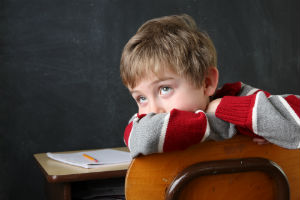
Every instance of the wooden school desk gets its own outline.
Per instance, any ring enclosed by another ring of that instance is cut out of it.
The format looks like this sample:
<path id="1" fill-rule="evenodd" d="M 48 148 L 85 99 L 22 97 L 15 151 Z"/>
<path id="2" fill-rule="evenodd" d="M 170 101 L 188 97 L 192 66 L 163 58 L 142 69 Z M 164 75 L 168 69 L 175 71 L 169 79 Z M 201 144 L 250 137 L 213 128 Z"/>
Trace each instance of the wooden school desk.
<path id="1" fill-rule="evenodd" d="M 33 155 L 46 178 L 45 185 L 45 190 L 47 199 L 64 200 L 72 200 L 72 188 L 75 182 L 85 182 L 95 180 L 103 180 L 101 181 L 110 180 L 116 178 L 125 178 L 126 174 L 129 164 L 127 163 L 116 166 L 104 167 L 99 168 L 87 169 L 66 164 L 50 159 L 52 158 L 47 157 L 46 153 L 39 153 Z M 127 147 L 121 147 L 119 148 L 113 148 L 117 150 L 128 151 Z M 65 151 L 61 153 L 66 153 Z"/>

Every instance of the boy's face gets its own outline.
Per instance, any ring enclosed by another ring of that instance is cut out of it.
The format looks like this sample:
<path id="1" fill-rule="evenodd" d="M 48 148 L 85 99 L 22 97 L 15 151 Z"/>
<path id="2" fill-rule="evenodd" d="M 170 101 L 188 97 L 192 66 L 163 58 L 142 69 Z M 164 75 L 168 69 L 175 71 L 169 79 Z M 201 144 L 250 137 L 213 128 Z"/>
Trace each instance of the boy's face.
<path id="1" fill-rule="evenodd" d="M 149 74 L 146 78 L 142 80 L 133 88 L 129 88 L 130 92 L 137 103 L 139 110 L 139 114 L 158 113 L 165 113 L 170 112 L 173 108 L 181 110 L 194 112 L 197 110 L 205 110 L 209 102 L 209 97 L 205 94 L 203 86 L 197 88 L 185 79 L 170 71 L 165 71 L 158 77 L 154 74 Z"/>

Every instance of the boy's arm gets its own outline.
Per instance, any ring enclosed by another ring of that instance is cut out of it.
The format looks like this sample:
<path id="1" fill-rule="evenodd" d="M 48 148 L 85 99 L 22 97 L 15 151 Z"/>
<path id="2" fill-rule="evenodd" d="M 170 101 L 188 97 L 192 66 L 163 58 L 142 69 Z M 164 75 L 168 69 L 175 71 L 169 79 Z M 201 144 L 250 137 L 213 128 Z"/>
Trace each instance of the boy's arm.
<path id="1" fill-rule="evenodd" d="M 172 151 L 185 149 L 190 146 L 201 142 L 208 138 L 215 140 L 223 140 L 231 137 L 236 133 L 234 125 L 219 119 L 215 117 L 215 115 L 211 113 L 206 114 L 201 111 L 195 112 L 190 112 L 173 109 L 170 113 L 166 113 L 156 114 L 152 113 L 145 115 L 138 116 L 138 115 L 133 116 L 125 130 L 124 136 L 125 144 L 129 147 L 132 157 L 136 157 L 140 154 L 146 155 L 156 153 Z"/>
<path id="2" fill-rule="evenodd" d="M 296 149 L 300 147 L 300 100 L 299 96 L 293 95 L 270 95 L 266 92 L 258 90 L 251 95 L 247 96 L 227 96 L 223 97 L 215 113 L 217 117 L 225 121 L 235 124 L 240 133 L 254 136 L 257 135 L 264 138 L 270 142 L 286 148 Z"/>
<path id="3" fill-rule="evenodd" d="M 135 157 L 140 154 L 147 155 L 153 153 L 172 151 L 177 150 L 184 149 L 192 145 L 200 142 L 204 140 L 208 136 L 206 130 L 209 130 L 206 115 L 201 111 L 197 113 L 182 111 L 174 109 L 169 113 L 164 113 L 156 114 L 152 113 L 145 115 L 140 116 L 136 115 L 131 119 L 128 125 L 125 130 L 124 137 L 125 143 L 129 148 L 132 156 Z"/>

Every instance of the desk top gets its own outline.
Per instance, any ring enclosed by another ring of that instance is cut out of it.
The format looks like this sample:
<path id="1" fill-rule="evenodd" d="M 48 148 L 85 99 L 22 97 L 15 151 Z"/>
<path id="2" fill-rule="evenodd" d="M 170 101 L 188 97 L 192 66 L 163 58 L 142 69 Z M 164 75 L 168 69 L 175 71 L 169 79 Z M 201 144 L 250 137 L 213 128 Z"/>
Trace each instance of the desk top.
<path id="1" fill-rule="evenodd" d="M 89 180 L 98 179 L 112 178 L 117 177 L 124 177 L 130 164 L 124 163 L 113 166 L 104 166 L 97 168 L 87 169 L 75 166 L 70 165 L 60 162 L 54 160 L 50 158 L 44 153 L 39 153 L 34 155 L 34 157 L 38 163 L 46 178 L 48 182 L 53 182 L 51 183 L 60 182 L 69 182 Z M 112 148 L 117 150 L 128 151 L 128 147 L 121 147 L 119 148 Z M 70 153 L 77 152 L 75 151 L 70 151 Z M 62 153 L 68 153 L 67 151 Z"/>

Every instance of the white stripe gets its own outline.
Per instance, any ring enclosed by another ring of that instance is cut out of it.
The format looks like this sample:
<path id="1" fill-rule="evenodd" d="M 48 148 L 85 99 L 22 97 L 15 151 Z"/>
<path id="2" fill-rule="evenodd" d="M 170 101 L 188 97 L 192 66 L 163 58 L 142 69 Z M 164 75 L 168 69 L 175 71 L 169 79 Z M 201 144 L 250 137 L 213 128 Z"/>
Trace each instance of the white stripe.
<path id="1" fill-rule="evenodd" d="M 210 127 L 207 117 L 206 118 L 206 130 L 204 135 L 201 141 L 201 142 L 205 141 L 210 134 Z"/>
<path id="2" fill-rule="evenodd" d="M 128 138 L 128 146 L 129 152 L 131 149 L 131 142 L 130 144 L 131 139 L 132 129 Z M 132 128 L 133 130 L 133 127 Z"/>
<path id="3" fill-rule="evenodd" d="M 296 113 L 295 112 L 283 97 L 279 96 L 278 97 L 278 98 L 284 106 L 288 111 L 290 114 L 294 119 L 299 126 L 300 126 L 300 120 Z"/>
<path id="4" fill-rule="evenodd" d="M 133 129 L 134 123 L 138 122 L 139 118 L 138 119 L 137 114 L 135 114 L 132 118 L 134 119 L 131 120 L 133 124 L 132 123 L 132 128 L 128 138 L 128 149 L 131 150 L 131 145 L 130 140 L 131 142 L 131 137 Z"/>
<path id="5" fill-rule="evenodd" d="M 163 152 L 163 148 L 165 140 L 166 133 L 167 129 L 170 116 L 170 113 L 169 113 L 165 116 L 163 124 L 161 131 L 161 133 L 159 139 L 158 148 L 158 152 Z"/>
<path id="6" fill-rule="evenodd" d="M 258 134 L 257 131 L 258 133 L 257 128 L 257 104 L 259 96 L 262 92 L 258 92 L 255 99 L 255 102 L 252 113 L 252 128 L 254 133 L 257 134 Z"/>
<path id="7" fill-rule="evenodd" d="M 134 122 L 138 122 L 139 120 L 139 119 L 136 114 L 135 117 L 132 121 Z"/>
<path id="8" fill-rule="evenodd" d="M 210 126 L 207 118 L 206 115 L 205 115 L 206 119 L 206 126 L 207 124 L 206 128 L 205 133 L 202 139 L 201 138 L 201 142 L 205 141 L 210 134 Z M 203 111 L 202 110 L 198 110 L 194 112 L 197 114 L 201 112 L 205 114 Z"/>
<path id="9" fill-rule="evenodd" d="M 256 88 L 253 89 L 252 89 L 244 96 L 248 96 L 253 94 L 257 91 L 259 90 Z"/>

